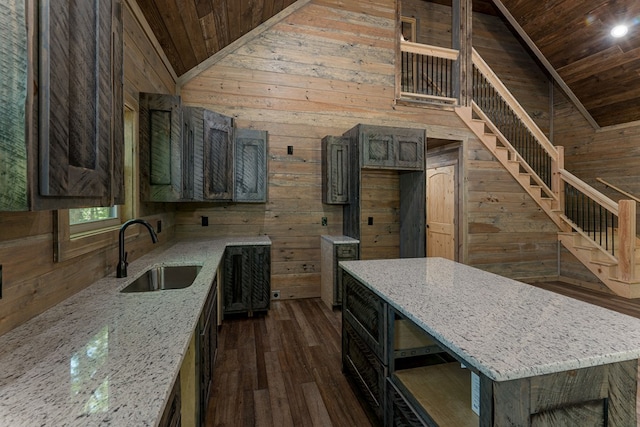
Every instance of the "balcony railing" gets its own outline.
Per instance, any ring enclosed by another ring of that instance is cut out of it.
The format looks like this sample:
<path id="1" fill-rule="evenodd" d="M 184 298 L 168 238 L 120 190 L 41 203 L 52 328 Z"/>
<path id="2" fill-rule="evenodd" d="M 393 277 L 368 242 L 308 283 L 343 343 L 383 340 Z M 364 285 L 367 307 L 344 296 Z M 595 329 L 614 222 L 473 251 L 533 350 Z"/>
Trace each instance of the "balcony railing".
<path id="1" fill-rule="evenodd" d="M 401 65 L 402 69 L 401 80 L 401 98 L 405 98 L 448 104 L 456 104 L 457 100 L 454 91 L 454 72 L 455 62 L 458 58 L 458 51 L 454 50 L 405 41 L 401 41 Z"/>

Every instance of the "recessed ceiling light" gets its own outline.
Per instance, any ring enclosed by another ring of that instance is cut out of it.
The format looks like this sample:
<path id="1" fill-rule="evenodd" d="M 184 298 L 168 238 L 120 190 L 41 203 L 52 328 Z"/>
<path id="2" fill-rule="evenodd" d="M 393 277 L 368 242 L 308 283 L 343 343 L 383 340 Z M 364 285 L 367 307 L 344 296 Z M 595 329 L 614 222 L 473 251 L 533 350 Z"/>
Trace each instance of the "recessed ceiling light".
<path id="1" fill-rule="evenodd" d="M 621 24 L 614 27 L 613 27 L 610 33 L 614 38 L 619 38 L 625 36 L 628 32 L 628 28 L 625 24 Z"/>

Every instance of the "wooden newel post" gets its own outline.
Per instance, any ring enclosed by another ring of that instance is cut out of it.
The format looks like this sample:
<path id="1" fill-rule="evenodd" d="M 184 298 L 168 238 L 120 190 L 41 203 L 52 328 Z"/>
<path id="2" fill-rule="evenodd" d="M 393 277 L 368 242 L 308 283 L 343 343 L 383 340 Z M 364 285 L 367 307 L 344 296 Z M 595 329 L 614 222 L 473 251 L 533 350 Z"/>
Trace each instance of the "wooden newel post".
<path id="1" fill-rule="evenodd" d="M 618 237 L 619 241 L 618 258 L 620 275 L 620 279 L 625 282 L 632 282 L 635 278 L 635 266 L 636 222 L 636 202 L 633 200 L 619 200 L 618 227 Z"/>

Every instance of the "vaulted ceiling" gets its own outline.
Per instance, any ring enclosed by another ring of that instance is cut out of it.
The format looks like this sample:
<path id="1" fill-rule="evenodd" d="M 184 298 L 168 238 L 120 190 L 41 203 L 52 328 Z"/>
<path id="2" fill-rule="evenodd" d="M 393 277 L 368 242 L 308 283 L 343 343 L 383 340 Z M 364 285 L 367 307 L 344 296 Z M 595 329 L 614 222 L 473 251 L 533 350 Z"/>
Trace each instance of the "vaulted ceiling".
<path id="1" fill-rule="evenodd" d="M 178 77 L 186 72 L 295 2 L 297 0 L 136 0 Z"/>
<path id="2" fill-rule="evenodd" d="M 593 119 L 592 123 L 603 126 L 640 121 L 640 0 L 495 0 L 496 5 L 507 14 L 507 20 L 528 39 L 532 51 L 540 56 L 551 72 L 559 77 L 563 86 L 570 91 Z M 186 72 L 295 2 L 295 0 L 136 0 L 178 76 Z M 609 34 L 612 25 L 619 21 L 625 21 L 632 25 L 626 38 L 614 39 Z M 484 13 L 499 13 L 489 0 L 473 0 L 474 10 Z M 448 0 L 431 0 L 441 3 Z"/>
<path id="3" fill-rule="evenodd" d="M 640 120 L 640 0 L 501 0 L 505 7 L 568 87 L 600 126 L 616 125 Z M 631 26 L 627 36 L 617 39 L 610 35 L 611 28 L 622 21 Z"/>

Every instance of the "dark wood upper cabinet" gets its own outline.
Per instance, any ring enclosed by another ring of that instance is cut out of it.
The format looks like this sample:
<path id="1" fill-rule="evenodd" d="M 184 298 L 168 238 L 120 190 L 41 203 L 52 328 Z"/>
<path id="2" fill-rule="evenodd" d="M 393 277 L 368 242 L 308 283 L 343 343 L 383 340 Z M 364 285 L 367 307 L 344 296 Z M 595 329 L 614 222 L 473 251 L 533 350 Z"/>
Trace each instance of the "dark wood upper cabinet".
<path id="1" fill-rule="evenodd" d="M 323 203 L 330 204 L 345 204 L 349 203 L 349 186 L 350 178 L 349 173 L 351 160 L 349 154 L 349 139 L 345 137 L 325 136 L 322 140 L 322 185 Z"/>
<path id="2" fill-rule="evenodd" d="M 205 201 L 238 202 L 265 202 L 267 191 L 267 132 L 248 129 L 236 129 L 232 118 L 203 108 L 182 106 L 180 96 L 140 93 L 140 190 L 142 200 L 156 202 Z"/>
<path id="3" fill-rule="evenodd" d="M 366 125 L 360 125 L 359 130 L 361 143 L 362 167 L 406 170 L 410 169 L 419 170 L 424 170 L 424 130 Z"/>
<path id="4" fill-rule="evenodd" d="M 122 33 L 121 20 L 113 17 L 121 14 L 119 1 L 110 0 L 84 2 L 56 0 L 40 3 L 39 60 L 39 88 L 40 196 L 87 198 L 100 201 L 100 205 L 111 205 L 111 183 L 114 146 L 123 142 L 122 119 L 118 130 L 112 124 L 112 117 L 124 115 L 122 97 L 116 98 L 113 88 L 118 88 L 121 96 L 122 79 L 113 73 L 113 63 L 118 64 L 118 69 L 122 70 L 122 48 L 113 46 L 114 33 Z M 114 31 L 114 26 L 121 27 Z"/>
<path id="5" fill-rule="evenodd" d="M 203 155 L 203 198 L 206 200 L 232 200 L 233 196 L 233 119 L 229 117 L 204 109 L 203 118 L 204 132 Z"/>
<path id="6" fill-rule="evenodd" d="M 12 100 L 23 107 L 24 114 L 16 118 L 15 126 L 30 129 L 24 135 L 14 135 L 9 161 L 17 164 L 0 182 L 2 193 L 16 180 L 22 184 L 13 189 L 12 202 L 0 205 L 1 210 L 52 209 L 91 206 L 107 206 L 123 201 L 123 144 L 124 138 L 122 0 L 99 0 L 88 2 L 65 0 L 40 1 L 31 16 L 22 6 L 13 10 L 8 19 L 14 19 L 14 26 L 3 28 L 3 46 L 6 35 L 11 42 L 12 64 L 0 77 L 1 84 L 13 83 L 18 97 Z M 33 39 L 20 32 L 20 26 L 35 27 Z M 27 62 L 38 66 L 24 68 Z M 29 49 L 33 53 L 31 58 L 27 57 Z"/>
<path id="7" fill-rule="evenodd" d="M 234 201 L 243 202 L 267 202 L 267 132 L 253 129 L 235 129 L 234 163 L 235 173 L 235 180 Z"/>
<path id="8" fill-rule="evenodd" d="M 170 95 L 141 93 L 139 104 L 140 121 L 139 126 L 140 157 L 139 161 L 141 182 L 140 194 L 142 200 L 163 202 L 178 201 L 183 200 L 182 151 L 187 144 L 183 143 L 183 126 L 188 129 L 188 122 L 183 121 L 181 102 L 179 97 Z"/>

